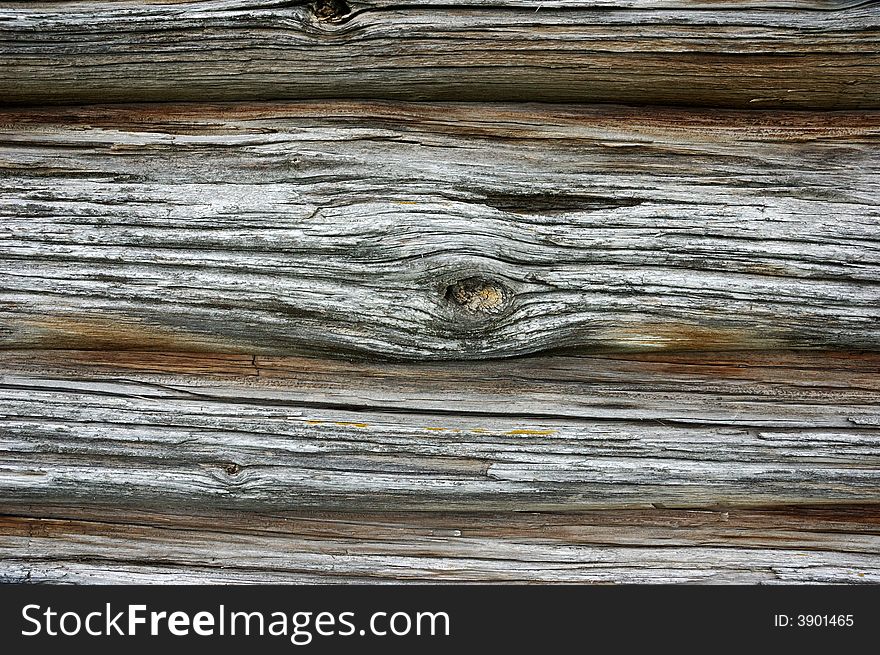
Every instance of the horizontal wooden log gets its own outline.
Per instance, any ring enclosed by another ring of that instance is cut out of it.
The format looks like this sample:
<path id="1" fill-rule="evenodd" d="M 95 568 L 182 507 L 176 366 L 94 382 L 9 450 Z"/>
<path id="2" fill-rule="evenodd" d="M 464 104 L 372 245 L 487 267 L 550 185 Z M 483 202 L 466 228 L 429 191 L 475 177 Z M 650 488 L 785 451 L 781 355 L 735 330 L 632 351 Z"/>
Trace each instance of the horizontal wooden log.
<path id="1" fill-rule="evenodd" d="M 707 511 L 661 510 L 551 514 L 458 514 L 444 513 L 380 514 L 222 514 L 199 516 L 138 512 L 124 514 L 89 508 L 37 508 L 37 516 L 0 515 L 0 582 L 102 583 L 318 583 L 449 582 L 544 583 L 879 583 L 880 575 L 880 508 L 876 506 Z"/>
<path id="2" fill-rule="evenodd" d="M 668 507 L 702 507 L 877 502 L 880 487 L 880 355 L 721 355 L 561 356 L 485 362 L 476 370 L 469 363 L 373 364 L 296 358 L 36 351 L 3 354 L 0 387 L 0 504 L 10 508 L 22 503 L 67 504 L 93 503 L 119 507 L 274 509 L 329 509 L 345 511 L 533 511 Z"/>
<path id="3" fill-rule="evenodd" d="M 390 0 L 353 1 L 227 0 L 176 2 L 82 0 L 74 2 L 4 2 L 0 7 L 0 102 L 26 103 L 368 97 L 414 100 L 522 100 L 643 103 L 835 109 L 880 107 L 880 12 L 876 3 L 856 0 L 709 0 L 599 1 L 441 0 L 404 4 Z"/>
<path id="4" fill-rule="evenodd" d="M 880 345 L 880 113 L 705 112 L 594 107 L 315 102 L 298 104 L 114 107 L 0 112 L 0 348 L 108 348 L 269 353 L 354 353 L 402 358 L 462 359 L 510 356 L 550 349 L 732 349 L 816 348 L 877 350 Z"/>

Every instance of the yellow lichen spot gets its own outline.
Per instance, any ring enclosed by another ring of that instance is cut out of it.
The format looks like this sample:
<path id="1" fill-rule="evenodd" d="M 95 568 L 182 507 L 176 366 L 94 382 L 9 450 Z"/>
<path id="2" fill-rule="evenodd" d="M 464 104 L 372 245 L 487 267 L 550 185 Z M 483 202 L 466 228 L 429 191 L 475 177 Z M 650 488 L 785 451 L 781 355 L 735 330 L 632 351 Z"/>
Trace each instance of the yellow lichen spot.
<path id="1" fill-rule="evenodd" d="M 365 423 L 351 422 L 334 422 L 338 426 L 348 427 L 365 428 L 369 425 Z"/>
<path id="2" fill-rule="evenodd" d="M 406 205 L 414 205 L 418 204 L 417 202 L 413 201 L 397 201 L 397 204 Z"/>
<path id="3" fill-rule="evenodd" d="M 484 428 L 475 428 L 470 431 L 473 433 L 486 433 L 489 431 Z"/>
<path id="4" fill-rule="evenodd" d="M 520 429 L 517 429 L 506 432 L 505 434 L 510 435 L 520 435 L 543 436 L 558 434 L 556 430 L 542 430 Z"/>
<path id="5" fill-rule="evenodd" d="M 423 429 L 430 431 L 444 431 L 448 430 L 448 428 L 440 427 L 426 427 Z"/>
<path id="6" fill-rule="evenodd" d="M 322 424 L 325 422 L 322 420 L 308 420 L 304 422 L 309 425 L 317 425 Z"/>

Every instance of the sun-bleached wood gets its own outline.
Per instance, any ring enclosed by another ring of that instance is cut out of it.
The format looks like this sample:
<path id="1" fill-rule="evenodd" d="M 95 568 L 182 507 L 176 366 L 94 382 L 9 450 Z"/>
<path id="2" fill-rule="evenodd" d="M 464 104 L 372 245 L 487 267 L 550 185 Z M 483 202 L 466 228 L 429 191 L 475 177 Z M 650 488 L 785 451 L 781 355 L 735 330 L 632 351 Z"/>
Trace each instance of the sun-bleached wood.
<path id="1" fill-rule="evenodd" d="M 708 354 L 703 355 L 555 356 L 480 363 L 387 364 L 292 358 L 135 353 L 33 351 L 4 353 L 0 381 L 0 503 L 101 504 L 122 507 L 273 509 L 327 509 L 345 511 L 566 511 L 615 508 L 706 507 L 876 502 L 880 491 L 880 355 Z"/>
<path id="2" fill-rule="evenodd" d="M 17 514 L 0 515 L 0 582 L 188 584 L 225 583 L 414 583 L 469 582 L 518 583 L 706 583 L 770 584 L 793 583 L 880 583 L 880 508 L 873 505 L 766 509 L 597 511 L 558 514 L 418 513 L 347 514 L 331 513 L 208 513 L 198 516 L 170 512 L 116 511 L 86 507 L 20 507 Z"/>
<path id="3" fill-rule="evenodd" d="M 406 3 L 378 0 L 361 1 L 215 0 L 176 2 L 87 0 L 71 2 L 0 2 L 0 102 L 42 103 L 362 97 L 413 100 L 523 100 L 838 109 L 880 107 L 880 13 L 877 3 L 848 0 L 757 0 L 714 2 L 707 0 L 528 2 L 516 0 L 440 0 Z"/>
<path id="4" fill-rule="evenodd" d="M 0 348 L 97 348 L 272 353 L 343 353 L 410 359 L 466 359 L 510 356 L 561 348 L 599 350 L 832 348 L 877 350 L 880 337 L 880 114 L 707 111 L 524 105 L 418 105 L 337 101 L 288 104 L 125 106 L 0 112 Z"/>

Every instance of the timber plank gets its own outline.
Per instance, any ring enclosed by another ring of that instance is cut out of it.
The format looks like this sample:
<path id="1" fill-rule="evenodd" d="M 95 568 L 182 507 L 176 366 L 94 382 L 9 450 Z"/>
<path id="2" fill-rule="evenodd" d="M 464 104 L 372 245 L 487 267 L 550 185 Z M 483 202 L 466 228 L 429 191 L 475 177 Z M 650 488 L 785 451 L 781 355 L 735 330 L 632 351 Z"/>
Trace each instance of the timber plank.
<path id="1" fill-rule="evenodd" d="M 88 348 L 375 356 L 417 360 L 504 357 L 562 348 L 623 351 L 800 348 L 877 350 L 880 337 L 880 113 L 749 112 L 530 105 L 432 105 L 339 101 L 281 104 L 112 106 L 0 111 L 0 348 Z"/>
<path id="2" fill-rule="evenodd" d="M 343 513 L 225 513 L 196 516 L 170 512 L 112 512 L 87 506 L 74 508 L 24 507 L 0 517 L 0 580 L 10 582 L 97 583 L 434 583 L 457 582 L 528 583 L 713 583 L 764 584 L 795 583 L 880 583 L 880 513 L 877 506 L 793 507 L 766 509 L 597 511 L 554 514 L 424 513 L 347 514 Z"/>
<path id="3" fill-rule="evenodd" d="M 706 0 L 537 2 L 468 0 L 403 3 L 380 0 L 347 3 L 342 0 L 211 0 L 187 2 L 99 1 L 7 2 L 0 4 L 0 103 L 42 103 L 362 97 L 413 100 L 611 102 L 724 106 L 838 109 L 880 107 L 880 15 L 877 2 L 776 0 L 714 2 Z"/>
<path id="4" fill-rule="evenodd" d="M 0 501 L 8 507 L 23 503 L 252 510 L 311 509 L 349 511 L 567 511 L 597 509 L 870 503 L 880 497 L 880 366 L 877 355 L 708 354 L 701 356 L 556 356 L 481 363 L 478 374 L 468 362 L 389 364 L 289 358 L 38 351 L 4 354 L 0 392 Z"/>

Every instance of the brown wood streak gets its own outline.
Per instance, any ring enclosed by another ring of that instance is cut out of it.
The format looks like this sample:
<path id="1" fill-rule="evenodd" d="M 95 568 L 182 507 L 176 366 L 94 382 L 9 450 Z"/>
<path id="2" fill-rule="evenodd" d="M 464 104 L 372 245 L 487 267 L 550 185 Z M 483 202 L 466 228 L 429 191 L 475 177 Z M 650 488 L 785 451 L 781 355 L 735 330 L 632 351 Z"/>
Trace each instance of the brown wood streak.
<path id="1" fill-rule="evenodd" d="M 796 582 L 875 583 L 880 581 L 880 505 L 759 509 L 602 511 L 567 513 L 232 513 L 128 512 L 124 514 L 86 505 L 77 508 L 23 505 L 0 516 L 0 580 L 40 582 L 181 582 L 185 583 L 300 582 L 344 583 L 349 582 L 614 582 Z"/>
<path id="2" fill-rule="evenodd" d="M 340 88 L 346 96 L 426 100 L 522 100 L 651 103 L 753 107 L 878 108 L 878 11 L 872 2 L 724 2 L 684 0 L 644 3 L 630 1 L 526 2 L 511 0 L 402 3 L 374 0 L 335 3 L 330 11 L 327 3 L 283 0 L 211 0 L 175 3 L 75 1 L 0 4 L 0 84 L 7 102 L 47 103 L 340 97 Z"/>

